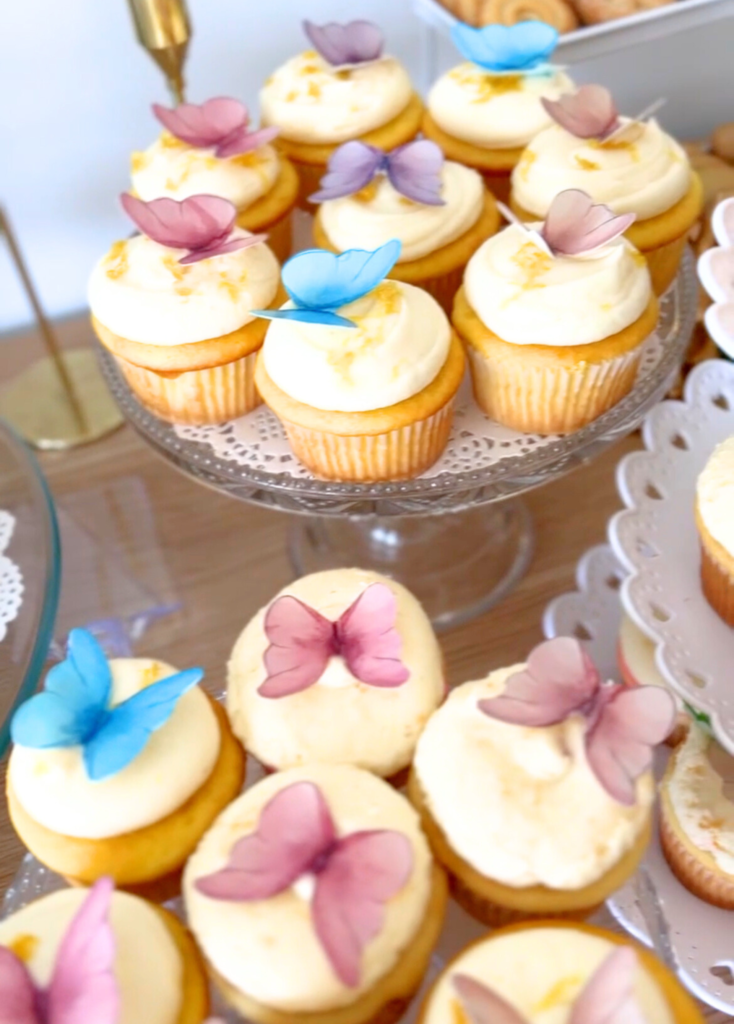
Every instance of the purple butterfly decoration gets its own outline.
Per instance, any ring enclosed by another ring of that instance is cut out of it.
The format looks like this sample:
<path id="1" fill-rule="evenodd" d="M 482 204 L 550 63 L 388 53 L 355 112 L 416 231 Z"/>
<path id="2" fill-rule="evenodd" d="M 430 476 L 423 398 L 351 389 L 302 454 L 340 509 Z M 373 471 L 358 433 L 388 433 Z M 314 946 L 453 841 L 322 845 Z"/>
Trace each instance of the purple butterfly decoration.
<path id="1" fill-rule="evenodd" d="M 554 255 L 574 256 L 590 252 L 610 242 L 624 233 L 636 219 L 635 213 L 616 215 L 604 204 L 594 204 L 590 196 L 581 190 L 569 189 L 558 194 L 554 198 L 541 231 L 541 235 Z"/>
<path id="2" fill-rule="evenodd" d="M 410 674 L 406 666 L 400 661 L 401 639 L 395 627 L 397 608 L 394 593 L 385 584 L 375 583 L 366 588 L 347 610 L 334 622 L 291 595 L 279 598 L 267 609 L 263 628 L 270 643 L 263 657 L 268 676 L 257 692 L 265 698 L 280 698 L 303 691 L 316 683 L 324 673 L 331 657 L 341 656 L 354 677 L 368 685 L 384 688 L 394 688 L 406 682 Z"/>
<path id="3" fill-rule="evenodd" d="M 194 883 L 197 890 L 212 899 L 237 902 L 262 901 L 284 892 L 305 876 L 315 876 L 315 888 L 310 910 L 317 937 L 338 978 L 349 988 L 359 985 L 362 951 L 384 926 L 385 904 L 405 886 L 412 872 L 413 856 L 409 840 L 401 833 L 390 830 L 359 831 L 340 838 L 321 790 L 311 782 L 299 782 L 282 789 L 262 810 L 256 832 L 241 838 L 232 849 L 227 867 Z"/>
<path id="4" fill-rule="evenodd" d="M 405 144 L 387 153 L 376 147 L 357 141 L 348 142 L 338 148 L 330 158 L 325 176 L 321 181 L 321 190 L 309 197 L 312 202 L 319 203 L 355 194 L 365 187 L 380 173 L 384 173 L 397 191 L 414 202 L 427 205 L 444 205 L 445 201 L 441 197 L 441 172 L 444 162 L 443 152 L 433 141 L 420 140 Z"/>
<path id="5" fill-rule="evenodd" d="M 567 1024 L 647 1024 L 633 991 L 634 977 L 638 962 L 636 952 L 631 947 L 621 947 L 609 954 L 589 980 L 572 1007 Z M 453 987 L 471 1024 L 529 1024 L 528 1019 L 487 986 L 468 975 L 454 974 L 451 979 Z"/>
<path id="6" fill-rule="evenodd" d="M 368 21 L 356 20 L 345 24 L 331 23 L 319 26 L 305 19 L 303 23 L 304 31 L 312 45 L 324 59 L 336 69 L 346 69 L 379 60 L 382 56 L 384 48 L 384 36 L 379 27 Z"/>
<path id="7" fill-rule="evenodd" d="M 116 1024 L 119 1018 L 120 999 L 113 969 L 115 958 L 115 940 L 108 918 L 114 883 L 105 877 L 94 885 L 70 925 L 60 944 L 50 984 L 43 990 L 36 985 L 24 963 L 8 948 L 0 946 L 0 1024 Z"/>
<path id="8" fill-rule="evenodd" d="M 169 198 L 160 198 L 147 202 L 124 192 L 120 198 L 125 211 L 142 233 L 161 245 L 175 249 L 189 250 L 179 261 L 180 264 L 191 264 L 202 260 L 248 248 L 265 241 L 267 236 L 262 234 L 230 237 L 236 221 L 236 207 L 224 198 L 211 195 L 195 195 L 180 201 Z"/>
<path id="9" fill-rule="evenodd" d="M 582 85 L 575 94 L 562 96 L 558 101 L 541 98 L 541 102 L 549 115 L 565 130 L 579 138 L 605 140 L 621 126 L 618 112 L 611 93 L 601 85 Z"/>
<path id="10" fill-rule="evenodd" d="M 530 727 L 544 727 L 561 723 L 574 714 L 586 719 L 585 749 L 589 765 L 600 783 L 614 800 L 631 807 L 636 799 L 635 780 L 652 765 L 652 747 L 663 741 L 671 731 L 677 714 L 673 698 L 666 690 L 655 686 L 628 687 L 611 682 L 603 683 L 593 663 L 577 640 L 561 637 L 542 643 L 531 652 L 525 669 L 509 678 L 504 693 L 498 697 L 479 701 L 479 709 L 486 715 L 507 723 Z"/>
<path id="11" fill-rule="evenodd" d="M 225 97 L 216 97 L 200 105 L 184 103 L 172 109 L 154 103 L 152 109 L 157 118 L 172 135 L 191 146 L 204 149 L 213 148 L 217 157 L 226 158 L 252 151 L 272 141 L 278 134 L 278 128 L 270 127 L 254 131 L 249 131 L 249 112 L 246 106 L 236 99 Z"/>

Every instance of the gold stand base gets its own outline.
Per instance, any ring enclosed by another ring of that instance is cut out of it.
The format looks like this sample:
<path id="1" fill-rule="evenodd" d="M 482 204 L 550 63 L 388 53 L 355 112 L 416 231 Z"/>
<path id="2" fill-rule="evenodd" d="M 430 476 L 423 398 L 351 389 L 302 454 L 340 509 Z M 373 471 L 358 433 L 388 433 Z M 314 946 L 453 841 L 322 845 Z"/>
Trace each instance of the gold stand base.
<path id="1" fill-rule="evenodd" d="M 87 349 L 66 351 L 61 358 L 71 383 L 75 401 L 71 400 L 65 388 L 54 360 L 50 356 L 39 360 L 12 380 L 0 393 L 0 415 L 8 421 L 25 440 L 36 448 L 48 450 L 61 450 L 92 442 L 118 428 L 123 423 L 123 419 L 103 380 L 94 352 Z"/>

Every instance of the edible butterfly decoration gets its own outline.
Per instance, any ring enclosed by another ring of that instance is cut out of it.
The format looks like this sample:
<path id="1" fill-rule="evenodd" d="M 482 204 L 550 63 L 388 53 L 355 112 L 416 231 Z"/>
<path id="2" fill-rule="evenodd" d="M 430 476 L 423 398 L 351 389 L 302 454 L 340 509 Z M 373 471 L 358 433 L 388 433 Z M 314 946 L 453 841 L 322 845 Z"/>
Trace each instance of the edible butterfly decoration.
<path id="1" fill-rule="evenodd" d="M 141 232 L 159 244 L 170 248 L 188 250 L 178 262 L 185 265 L 254 246 L 266 240 L 267 235 L 262 234 L 256 235 L 244 233 L 233 234 L 237 211 L 232 203 L 221 197 L 210 195 L 195 195 L 179 201 L 166 197 L 147 202 L 125 192 L 120 199 L 125 211 Z"/>
<path id="2" fill-rule="evenodd" d="M 579 642 L 571 638 L 561 637 L 542 643 L 531 652 L 525 669 L 509 678 L 504 692 L 498 697 L 479 701 L 479 710 L 488 716 L 507 723 L 529 727 L 546 727 L 562 722 L 574 715 L 582 716 L 586 723 L 585 744 L 587 760 L 598 781 L 613 799 L 626 806 L 635 805 L 635 780 L 652 765 L 652 748 L 668 736 L 674 724 L 676 711 L 672 696 L 664 689 L 654 686 L 629 687 L 611 682 L 603 683 L 594 664 Z"/>
<path id="3" fill-rule="evenodd" d="M 704 315 L 706 328 L 717 346 L 731 358 L 734 354 L 734 199 L 728 198 L 717 204 L 711 219 L 713 234 L 718 245 L 705 251 L 698 260 L 698 273 L 701 283 L 713 302 L 706 310 Z"/>
<path id="4" fill-rule="evenodd" d="M 345 24 L 331 23 L 319 26 L 305 19 L 303 23 L 304 32 L 315 49 L 335 70 L 346 70 L 380 60 L 384 49 L 384 35 L 378 26 L 366 20 L 356 20 Z"/>
<path id="5" fill-rule="evenodd" d="M 478 29 L 460 22 L 455 23 L 451 30 L 452 40 L 465 59 L 494 74 L 508 74 L 520 72 L 540 74 L 548 72 L 547 60 L 558 44 L 559 34 L 550 24 L 537 20 L 528 20 L 509 26 L 490 24 Z"/>
<path id="6" fill-rule="evenodd" d="M 376 583 L 369 586 L 336 621 L 331 621 L 295 597 L 288 595 L 276 599 L 266 612 L 263 629 L 270 643 L 263 657 L 268 676 L 257 692 L 266 698 L 281 698 L 307 689 L 320 679 L 332 656 L 341 656 L 354 677 L 364 683 L 375 687 L 394 688 L 406 683 L 410 673 L 400 659 L 401 639 L 395 627 L 397 609 L 395 597 L 391 589 L 384 584 Z"/>
<path id="7" fill-rule="evenodd" d="M 113 889 L 112 880 L 103 877 L 92 887 L 68 928 L 59 946 L 50 983 L 47 988 L 37 987 L 24 963 L 10 949 L 0 945 L 0 1024 L 118 1024 L 120 1009 L 120 998 L 114 972 L 115 940 L 108 918 Z"/>
<path id="8" fill-rule="evenodd" d="M 299 253 L 286 262 L 282 269 L 282 282 L 295 308 L 252 310 L 252 315 L 271 320 L 282 319 L 334 327 L 353 328 L 357 326 L 353 321 L 338 314 L 336 310 L 355 301 L 365 295 L 385 278 L 399 258 L 401 247 L 400 240 L 393 239 L 374 251 L 351 249 L 337 255 L 326 250 L 314 249 Z"/>
<path id="9" fill-rule="evenodd" d="M 429 140 L 418 140 L 401 146 L 387 153 L 379 148 L 357 141 L 348 142 L 338 148 L 330 158 L 326 174 L 321 181 L 321 190 L 309 197 L 312 202 L 319 203 L 354 194 L 369 185 L 379 173 L 385 174 L 395 190 L 415 203 L 427 205 L 444 205 L 446 201 L 441 198 L 441 172 L 444 162 L 443 153 L 437 144 Z"/>
<path id="10" fill-rule="evenodd" d="M 153 104 L 152 108 L 156 117 L 173 136 L 195 148 L 214 149 L 215 157 L 224 158 L 237 156 L 254 150 L 272 141 L 278 134 L 278 128 L 269 127 L 254 131 L 249 130 L 249 112 L 247 106 L 234 98 L 216 97 L 200 105 L 185 103 L 171 109 L 159 104 Z"/>
<path id="11" fill-rule="evenodd" d="M 633 991 L 634 977 L 638 962 L 636 952 L 631 947 L 621 947 L 608 955 L 592 976 L 574 1003 L 567 1024 L 648 1024 Z M 476 979 L 464 974 L 456 973 L 451 976 L 452 986 L 471 1024 L 529 1024 L 528 1019 L 494 991 Z"/>
<path id="12" fill-rule="evenodd" d="M 622 121 L 611 93 L 605 87 L 594 84 L 588 84 L 580 87 L 575 93 L 562 96 L 557 100 L 552 100 L 542 97 L 541 101 L 547 113 L 562 127 L 571 134 L 582 139 L 595 139 L 601 142 L 609 142 L 623 133 L 631 134 L 630 141 L 633 141 L 633 133 L 641 131 L 643 121 L 650 117 L 665 103 L 664 99 L 657 99 L 635 117 L 626 122 Z"/>
<path id="13" fill-rule="evenodd" d="M 113 707 L 109 707 L 112 691 L 112 677 L 107 659 L 93 635 L 83 629 L 74 629 L 69 634 L 67 659 L 52 667 L 46 678 L 43 692 L 32 697 L 18 708 L 11 722 L 11 735 L 14 743 L 33 749 L 66 748 L 80 745 L 83 749 L 83 761 L 87 775 L 93 781 L 101 781 L 116 774 L 133 761 L 145 747 L 151 735 L 169 721 L 179 699 L 204 678 L 203 668 L 192 668 L 156 682 Z"/>
<path id="14" fill-rule="evenodd" d="M 237 902 L 262 901 L 284 892 L 305 876 L 315 877 L 315 888 L 310 907 L 311 918 L 320 944 L 340 981 L 349 988 L 359 985 L 363 949 L 383 928 L 386 904 L 406 885 L 414 866 L 411 842 L 400 832 L 389 830 L 358 831 L 339 838 L 327 804 L 319 788 L 311 782 L 299 782 L 282 789 L 263 807 L 256 831 L 235 842 L 226 868 L 197 880 L 194 888 L 211 899 Z"/>

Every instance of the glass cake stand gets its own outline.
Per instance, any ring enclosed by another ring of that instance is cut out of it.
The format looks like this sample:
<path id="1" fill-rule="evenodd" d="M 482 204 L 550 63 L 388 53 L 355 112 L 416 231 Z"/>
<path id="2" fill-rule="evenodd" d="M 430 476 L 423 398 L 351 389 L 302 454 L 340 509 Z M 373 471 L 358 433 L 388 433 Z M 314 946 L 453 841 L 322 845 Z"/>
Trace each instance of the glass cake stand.
<path id="1" fill-rule="evenodd" d="M 154 450 L 190 477 L 238 499 L 294 514 L 288 545 L 293 566 L 298 575 L 332 567 L 358 565 L 399 579 L 420 598 L 437 628 L 449 628 L 484 612 L 508 593 L 528 566 L 534 545 L 532 520 L 518 495 L 553 480 L 591 459 L 638 426 L 649 409 L 663 398 L 675 379 L 695 325 L 698 288 L 692 254 L 687 251 L 677 280 L 662 299 L 658 331 L 647 341 L 635 386 L 626 399 L 588 426 L 566 437 L 521 434 L 495 424 L 481 413 L 472 400 L 468 380 L 458 395 L 454 427 L 446 452 L 429 472 L 414 480 L 376 485 L 342 484 L 315 479 L 293 456 L 278 421 L 265 406 L 235 422 L 213 427 L 173 427 L 148 412 L 130 391 L 113 357 L 102 351 L 103 373 L 125 417 Z"/>

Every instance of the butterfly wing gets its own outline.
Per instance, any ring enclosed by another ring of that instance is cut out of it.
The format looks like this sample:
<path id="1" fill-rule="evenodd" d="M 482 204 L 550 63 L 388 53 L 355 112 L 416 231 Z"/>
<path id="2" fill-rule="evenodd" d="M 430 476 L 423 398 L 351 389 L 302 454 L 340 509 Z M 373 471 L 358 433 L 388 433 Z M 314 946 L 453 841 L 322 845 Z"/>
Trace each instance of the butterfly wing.
<path id="1" fill-rule="evenodd" d="M 354 301 L 364 295 L 382 281 L 396 263 L 401 251 L 400 240 L 394 239 L 374 251 L 348 250 L 338 255 L 324 250 L 310 250 L 302 252 L 291 258 L 283 267 L 282 278 L 286 290 L 295 303 L 302 308 L 321 311 L 337 309 Z"/>
<path id="2" fill-rule="evenodd" d="M 386 903 L 400 891 L 409 879 L 413 865 L 412 846 L 405 835 L 393 831 L 366 831 L 354 833 L 339 841 L 325 869 L 318 875 L 312 908 L 314 926 L 321 945 L 335 972 L 344 985 L 355 988 L 359 983 L 363 950 L 383 927 Z"/>
<path id="3" fill-rule="evenodd" d="M 590 196 L 581 190 L 569 189 L 555 195 L 541 232 L 554 253 L 576 255 L 591 251 L 615 239 L 625 232 L 635 220 L 636 215 L 631 213 L 618 216 L 608 207 L 602 204 L 594 204 Z"/>
<path id="4" fill-rule="evenodd" d="M 22 962 L 10 949 L 0 946 L 0 1024 L 43 1024 L 36 1011 L 37 1001 L 36 990 L 28 970 Z"/>
<path id="5" fill-rule="evenodd" d="M 238 100 L 227 97 L 215 97 L 200 105 L 183 103 L 172 109 L 154 103 L 152 108 L 156 117 L 171 134 L 194 147 L 207 148 L 215 145 L 248 122 L 248 108 Z"/>
<path id="6" fill-rule="evenodd" d="M 646 1024 L 646 1020 L 634 996 L 633 985 L 638 962 L 636 953 L 632 948 L 623 946 L 611 953 L 591 977 L 574 1004 L 569 1019 L 569 1024 Z"/>
<path id="7" fill-rule="evenodd" d="M 285 787 L 271 799 L 262 810 L 256 831 L 238 840 L 231 851 L 229 863 L 222 870 L 196 880 L 195 888 L 212 899 L 231 901 L 263 900 L 283 892 L 311 867 L 316 858 L 329 849 L 337 838 L 329 809 L 318 787 L 308 781 Z"/>
<path id="8" fill-rule="evenodd" d="M 267 610 L 264 620 L 264 631 L 270 643 L 263 658 L 267 674 L 265 681 L 257 690 L 260 695 L 267 698 L 281 698 L 301 691 L 316 683 L 325 670 L 332 655 L 334 630 L 333 623 L 290 594 L 275 600 Z"/>
<path id="9" fill-rule="evenodd" d="M 376 687 L 393 688 L 401 685 L 409 678 L 410 672 L 400 659 L 402 640 L 395 627 L 397 612 L 397 602 L 393 592 L 386 584 L 376 583 L 366 588 L 353 604 L 345 611 L 336 624 L 336 631 L 340 641 L 342 654 L 351 673 L 362 682 Z"/>
<path id="10" fill-rule="evenodd" d="M 429 140 L 420 140 L 415 142 L 408 143 L 392 151 L 387 158 L 389 179 L 396 190 L 406 197 L 417 203 L 428 205 L 445 205 L 445 201 L 441 196 L 441 173 L 444 163 L 443 153 L 437 144 Z"/>
<path id="11" fill-rule="evenodd" d="M 563 96 L 556 101 L 541 97 L 541 102 L 549 115 L 564 129 L 579 138 L 602 138 L 611 132 L 619 123 L 618 113 L 611 93 L 603 86 L 592 84 L 583 85 L 575 94 Z"/>
<path id="12" fill-rule="evenodd" d="M 315 49 L 335 68 L 354 63 L 362 63 L 378 59 L 381 55 L 384 44 L 384 36 L 380 29 L 372 23 L 364 20 L 357 20 L 346 24 L 330 23 L 320 26 L 308 21 L 303 22 L 304 31 Z"/>
<path id="13" fill-rule="evenodd" d="M 461 974 L 454 974 L 451 978 L 453 987 L 469 1020 L 470 1024 L 528 1024 L 527 1019 L 523 1016 L 501 997 L 479 981 L 467 975 Z"/>
<path id="14" fill-rule="evenodd" d="M 310 202 L 319 203 L 354 194 L 370 183 L 380 167 L 384 159 L 383 151 L 375 147 L 356 141 L 352 141 L 340 146 L 330 158 L 325 176 L 321 180 L 321 189 L 310 197 Z"/>

